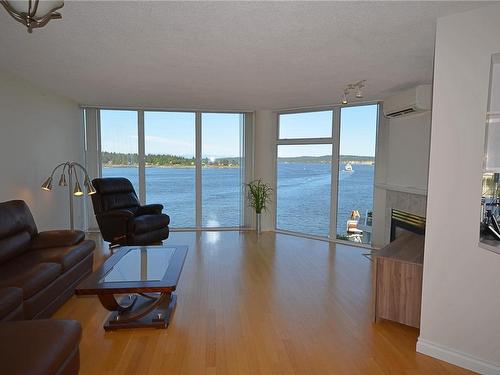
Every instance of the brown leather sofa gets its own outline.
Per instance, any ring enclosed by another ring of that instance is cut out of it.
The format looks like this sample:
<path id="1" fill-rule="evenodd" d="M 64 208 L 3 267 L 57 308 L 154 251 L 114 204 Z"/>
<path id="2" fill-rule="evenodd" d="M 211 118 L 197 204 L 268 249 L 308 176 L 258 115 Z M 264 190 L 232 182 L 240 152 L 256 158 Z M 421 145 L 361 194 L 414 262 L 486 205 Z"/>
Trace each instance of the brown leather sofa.
<path id="1" fill-rule="evenodd" d="M 0 374 L 21 375 L 33 375 L 37 374 L 44 375 L 54 374 L 61 375 L 74 375 L 79 373 L 79 343 L 81 336 L 81 327 L 79 322 L 71 320 L 23 320 L 23 290 L 18 288 L 6 288 L 0 290 Z"/>
<path id="2" fill-rule="evenodd" d="M 79 343 L 81 336 L 81 327 L 79 322 L 70 320 L 29 320 L 48 317 L 73 295 L 75 286 L 92 271 L 94 242 L 84 239 L 84 232 L 67 230 L 38 232 L 29 208 L 24 201 L 16 200 L 0 203 L 0 374 L 51 374 L 64 375 L 77 374 L 79 370 Z"/>
<path id="3" fill-rule="evenodd" d="M 71 231 L 67 230 L 39 232 L 28 207 L 24 201 L 14 200 L 0 203 L 0 288 L 11 287 L 16 287 L 22 290 L 23 309 L 24 319 L 33 319 L 50 317 L 61 305 L 73 295 L 76 285 L 92 271 L 94 242 L 90 240 L 85 240 L 83 231 Z"/>

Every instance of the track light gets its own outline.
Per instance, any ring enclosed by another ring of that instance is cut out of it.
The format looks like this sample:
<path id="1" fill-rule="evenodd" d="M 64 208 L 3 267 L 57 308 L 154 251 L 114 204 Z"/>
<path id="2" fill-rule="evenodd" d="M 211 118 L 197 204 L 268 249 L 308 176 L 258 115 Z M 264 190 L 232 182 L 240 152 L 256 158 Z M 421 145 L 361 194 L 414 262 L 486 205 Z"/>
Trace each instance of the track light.
<path id="1" fill-rule="evenodd" d="M 345 105 L 346 104 L 348 103 L 347 94 L 348 96 L 348 90 L 344 90 L 343 96 L 341 102 L 341 103 Z"/>
<path id="2" fill-rule="evenodd" d="M 348 97 L 350 93 L 350 92 L 355 90 L 355 98 L 359 98 L 357 99 L 363 98 L 362 88 L 366 86 L 365 85 L 366 80 L 360 80 L 360 81 L 353 83 L 347 84 L 344 90 L 344 91 L 341 102 L 343 105 L 348 104 Z"/>

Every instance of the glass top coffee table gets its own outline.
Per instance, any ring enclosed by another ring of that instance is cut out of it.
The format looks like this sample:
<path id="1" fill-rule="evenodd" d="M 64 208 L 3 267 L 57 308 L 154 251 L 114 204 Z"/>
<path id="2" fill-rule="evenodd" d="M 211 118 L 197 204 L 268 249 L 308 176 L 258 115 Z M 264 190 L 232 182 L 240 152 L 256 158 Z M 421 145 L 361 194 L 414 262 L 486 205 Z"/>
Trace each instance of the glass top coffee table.
<path id="1" fill-rule="evenodd" d="M 163 328 L 167 327 L 177 300 L 175 292 L 187 253 L 187 246 L 136 246 L 121 248 L 105 261 L 103 265 L 94 272 L 76 288 L 75 295 L 97 295 L 100 301 L 105 308 L 112 312 L 104 326 L 104 330 L 114 330 L 124 328 L 131 328 L 150 327 Z M 119 299 L 115 296 L 127 294 Z"/>

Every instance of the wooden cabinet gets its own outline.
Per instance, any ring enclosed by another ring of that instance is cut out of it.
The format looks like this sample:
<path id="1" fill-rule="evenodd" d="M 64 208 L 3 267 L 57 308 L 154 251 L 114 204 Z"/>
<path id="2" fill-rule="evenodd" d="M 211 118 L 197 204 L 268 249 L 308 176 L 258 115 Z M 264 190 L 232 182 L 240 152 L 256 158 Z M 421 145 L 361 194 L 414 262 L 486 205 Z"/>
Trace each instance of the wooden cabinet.
<path id="1" fill-rule="evenodd" d="M 374 255 L 375 268 L 373 285 L 374 289 L 374 317 L 375 321 L 380 318 L 394 321 L 417 328 L 420 326 L 420 321 L 422 286 L 424 236 L 408 233 L 398 238 Z"/>

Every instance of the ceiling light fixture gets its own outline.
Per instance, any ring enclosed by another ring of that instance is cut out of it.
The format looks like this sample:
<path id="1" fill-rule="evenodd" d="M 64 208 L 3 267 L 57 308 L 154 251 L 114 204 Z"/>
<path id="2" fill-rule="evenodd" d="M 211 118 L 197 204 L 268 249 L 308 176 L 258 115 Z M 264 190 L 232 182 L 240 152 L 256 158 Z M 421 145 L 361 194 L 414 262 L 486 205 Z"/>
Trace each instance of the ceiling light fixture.
<path id="1" fill-rule="evenodd" d="M 341 103 L 345 105 L 346 104 L 348 104 L 348 101 L 347 96 L 349 92 L 347 89 L 345 90 L 344 91 L 343 96 L 341 102 Z"/>
<path id="2" fill-rule="evenodd" d="M 345 87 L 341 102 L 343 105 L 348 104 L 348 97 L 351 91 L 355 91 L 355 97 L 359 99 L 359 98 L 363 98 L 362 88 L 364 88 L 366 80 L 361 80 L 357 82 L 349 84 Z"/>
<path id="3" fill-rule="evenodd" d="M 12 1 L 4 0 L 0 0 L 0 2 L 11 16 L 17 21 L 25 25 L 30 34 L 34 28 L 39 28 L 44 26 L 52 19 L 61 19 L 62 15 L 57 10 L 63 7 L 65 1 L 59 0 L 18 0 Z"/>

